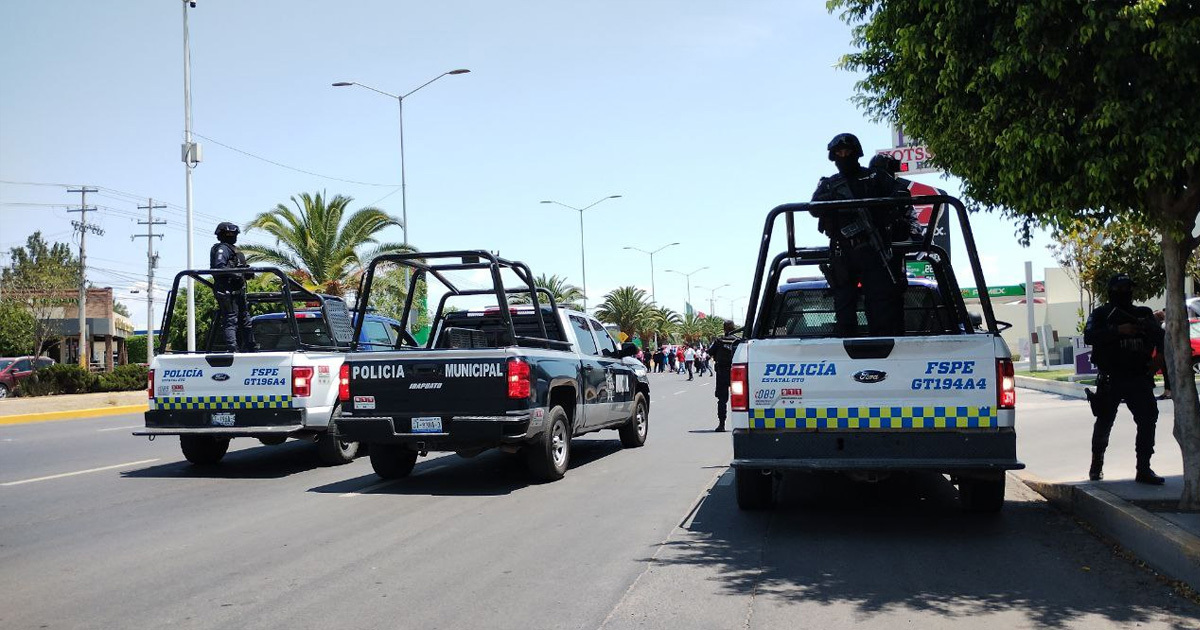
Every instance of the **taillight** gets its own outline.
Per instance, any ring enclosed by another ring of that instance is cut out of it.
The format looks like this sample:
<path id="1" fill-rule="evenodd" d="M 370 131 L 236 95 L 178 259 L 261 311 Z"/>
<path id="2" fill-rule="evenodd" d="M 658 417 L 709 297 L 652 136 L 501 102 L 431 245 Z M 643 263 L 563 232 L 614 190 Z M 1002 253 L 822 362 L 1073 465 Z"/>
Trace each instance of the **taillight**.
<path id="1" fill-rule="evenodd" d="M 307 397 L 311 395 L 311 385 L 314 368 L 310 366 L 294 366 L 292 369 L 292 397 Z"/>
<path id="2" fill-rule="evenodd" d="M 730 379 L 730 404 L 733 411 L 747 411 L 748 407 L 748 384 L 747 379 L 748 369 L 747 364 L 742 363 L 732 365 Z"/>
<path id="3" fill-rule="evenodd" d="M 148 398 L 154 398 L 154 380 L 155 370 L 151 369 L 147 371 L 148 377 Z"/>
<path id="4" fill-rule="evenodd" d="M 350 365 L 343 363 L 340 368 L 339 373 L 339 380 L 338 397 L 341 402 L 349 402 L 350 398 Z"/>
<path id="5" fill-rule="evenodd" d="M 1014 409 L 1016 401 L 1016 394 L 1014 368 L 1011 359 L 997 359 L 996 363 L 997 379 L 999 386 L 997 394 L 997 405 L 998 409 Z"/>
<path id="6" fill-rule="evenodd" d="M 509 399 L 520 399 L 529 398 L 532 392 L 531 381 L 531 369 L 529 364 L 522 359 L 508 359 L 506 372 L 507 388 L 507 394 Z"/>

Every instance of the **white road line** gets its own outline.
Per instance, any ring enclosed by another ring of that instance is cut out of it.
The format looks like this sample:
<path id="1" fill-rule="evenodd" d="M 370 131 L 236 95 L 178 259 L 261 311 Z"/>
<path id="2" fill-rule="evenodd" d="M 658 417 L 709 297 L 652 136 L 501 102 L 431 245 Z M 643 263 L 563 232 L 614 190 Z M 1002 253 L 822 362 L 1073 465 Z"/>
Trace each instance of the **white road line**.
<path id="1" fill-rule="evenodd" d="M 115 427 L 111 427 L 102 429 L 98 429 L 97 432 L 108 432 L 122 430 L 126 430 L 136 428 L 141 428 L 145 425 L 141 424 L 135 424 L 137 425 L 132 425 Z"/>
<path id="2" fill-rule="evenodd" d="M 676 392 L 672 395 L 680 395 L 686 393 L 686 390 L 682 390 L 680 391 Z"/>
<path id="3" fill-rule="evenodd" d="M 96 468 L 41 477 L 9 482 L 4 483 L 0 483 L 0 486 L 12 486 L 35 482 L 55 479 L 121 468 L 151 463 L 159 461 L 159 458 L 155 458 Z"/>

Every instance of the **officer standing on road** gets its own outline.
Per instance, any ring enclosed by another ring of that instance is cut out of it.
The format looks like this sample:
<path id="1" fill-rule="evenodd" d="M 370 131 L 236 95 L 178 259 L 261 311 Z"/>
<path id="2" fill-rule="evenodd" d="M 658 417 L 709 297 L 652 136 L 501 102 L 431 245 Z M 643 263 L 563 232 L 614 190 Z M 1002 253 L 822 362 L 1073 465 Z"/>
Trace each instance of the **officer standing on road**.
<path id="1" fill-rule="evenodd" d="M 912 206 L 865 209 L 859 212 L 813 210 L 812 214 L 819 220 L 818 230 L 830 237 L 831 262 L 823 268 L 833 293 L 839 336 L 854 336 L 857 330 L 857 303 L 861 286 L 869 333 L 873 336 L 889 336 L 903 334 L 903 291 L 907 282 L 901 257 L 892 255 L 892 240 L 909 240 L 916 236 L 910 226 L 914 225 Z M 863 155 L 860 142 L 853 134 L 843 133 L 834 137 L 828 145 L 828 158 L 837 165 L 838 173 L 821 179 L 812 201 L 828 201 L 869 198 L 910 197 L 908 190 L 885 167 L 863 168 L 858 161 Z"/>
<path id="2" fill-rule="evenodd" d="M 225 347 L 231 351 L 246 352 L 253 352 L 258 349 L 254 339 L 246 297 L 246 281 L 254 275 L 253 274 L 219 274 L 214 276 L 215 293 L 219 308 L 219 316 L 218 321 L 221 326 Z M 218 241 L 210 250 L 210 269 L 245 268 L 249 266 L 245 256 L 235 244 L 240 230 L 236 224 L 229 222 L 222 222 L 217 227 L 215 233 Z"/>
<path id="3" fill-rule="evenodd" d="M 1093 311 L 1086 322 L 1085 342 L 1092 346 L 1092 361 L 1099 370 L 1096 393 L 1087 392 L 1096 419 L 1092 439 L 1092 460 L 1088 475 L 1091 480 L 1102 480 L 1104 456 L 1119 404 L 1124 401 L 1134 418 L 1137 427 L 1135 445 L 1137 464 L 1135 482 L 1162 486 L 1164 478 L 1155 474 L 1149 466 L 1154 449 L 1156 422 L 1159 415 L 1153 391 L 1154 387 L 1152 359 L 1154 350 L 1163 353 L 1164 334 L 1150 308 L 1132 305 L 1133 281 L 1127 274 L 1115 274 L 1108 282 L 1108 301 Z"/>
<path id="4" fill-rule="evenodd" d="M 714 340 L 707 351 L 715 365 L 715 395 L 717 399 L 717 405 L 718 425 L 714 432 L 724 432 L 727 415 L 727 408 L 731 379 L 732 358 L 737 340 L 732 334 L 735 329 L 734 322 L 724 319 L 723 326 L 724 335 Z"/>

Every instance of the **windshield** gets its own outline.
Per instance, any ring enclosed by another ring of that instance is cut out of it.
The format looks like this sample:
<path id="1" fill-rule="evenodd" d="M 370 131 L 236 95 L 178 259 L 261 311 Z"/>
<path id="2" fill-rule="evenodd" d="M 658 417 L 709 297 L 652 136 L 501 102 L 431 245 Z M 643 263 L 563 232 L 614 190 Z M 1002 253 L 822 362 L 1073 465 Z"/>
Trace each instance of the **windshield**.
<path id="1" fill-rule="evenodd" d="M 0 359 L 0 372 L 1 372 L 8 368 L 15 361 L 8 359 Z"/>

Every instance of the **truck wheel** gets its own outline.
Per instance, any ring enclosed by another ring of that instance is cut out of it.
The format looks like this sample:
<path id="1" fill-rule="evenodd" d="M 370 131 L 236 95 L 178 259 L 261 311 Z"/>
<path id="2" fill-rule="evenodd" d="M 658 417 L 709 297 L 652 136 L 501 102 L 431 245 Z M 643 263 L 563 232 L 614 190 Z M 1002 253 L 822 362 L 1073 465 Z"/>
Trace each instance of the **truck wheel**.
<path id="1" fill-rule="evenodd" d="M 567 416 L 561 406 L 555 406 L 550 410 L 546 429 L 537 440 L 526 447 L 527 460 L 530 471 L 539 481 L 554 481 L 563 478 L 569 465 L 570 451 L 570 429 Z"/>
<path id="2" fill-rule="evenodd" d="M 635 398 L 633 413 L 629 421 L 619 428 L 619 434 L 622 445 L 627 448 L 634 448 L 644 446 L 648 433 L 648 408 L 643 395 L 639 393 Z"/>
<path id="3" fill-rule="evenodd" d="M 201 435 L 180 435 L 181 450 L 188 462 L 197 465 L 214 465 L 222 459 L 228 450 L 230 438 L 225 438 Z"/>
<path id="4" fill-rule="evenodd" d="M 770 508 L 773 500 L 773 476 L 765 471 L 757 469 L 736 468 L 734 471 L 735 479 L 736 497 L 739 508 L 743 510 L 758 510 Z"/>
<path id="5" fill-rule="evenodd" d="M 319 437 L 317 441 L 318 456 L 322 464 L 329 466 L 343 465 L 352 462 L 356 456 L 359 449 L 359 443 L 352 441 L 345 441 L 337 434 L 335 421 L 341 414 L 340 406 L 335 408 L 331 416 L 326 432 Z"/>
<path id="6" fill-rule="evenodd" d="M 397 479 L 409 476 L 413 469 L 417 458 L 417 452 L 402 445 L 390 444 L 374 444 L 369 450 L 369 458 L 374 472 L 383 479 Z"/>
<path id="7" fill-rule="evenodd" d="M 1005 477 L 1002 475 L 994 478 L 970 478 L 962 479 L 959 483 L 959 496 L 961 507 L 966 511 L 976 513 L 998 513 L 1004 505 Z"/>

